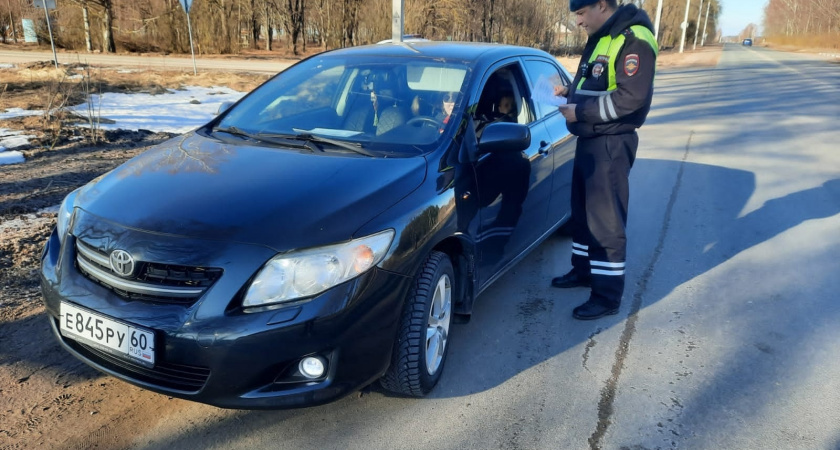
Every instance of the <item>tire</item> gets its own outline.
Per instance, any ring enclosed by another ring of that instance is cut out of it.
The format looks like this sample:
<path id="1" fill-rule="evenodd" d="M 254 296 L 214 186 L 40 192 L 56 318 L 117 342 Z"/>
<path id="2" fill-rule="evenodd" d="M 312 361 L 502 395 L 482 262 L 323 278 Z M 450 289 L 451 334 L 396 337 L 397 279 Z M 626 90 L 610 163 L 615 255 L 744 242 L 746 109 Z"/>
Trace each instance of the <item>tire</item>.
<path id="1" fill-rule="evenodd" d="M 427 395 L 439 381 L 449 349 L 449 335 L 452 313 L 452 298 L 454 278 L 454 271 L 448 256 L 442 252 L 434 251 L 428 257 L 416 277 L 413 288 L 408 297 L 401 321 L 399 334 L 395 344 L 390 367 L 380 381 L 383 388 L 397 394 L 414 397 L 421 397 Z"/>

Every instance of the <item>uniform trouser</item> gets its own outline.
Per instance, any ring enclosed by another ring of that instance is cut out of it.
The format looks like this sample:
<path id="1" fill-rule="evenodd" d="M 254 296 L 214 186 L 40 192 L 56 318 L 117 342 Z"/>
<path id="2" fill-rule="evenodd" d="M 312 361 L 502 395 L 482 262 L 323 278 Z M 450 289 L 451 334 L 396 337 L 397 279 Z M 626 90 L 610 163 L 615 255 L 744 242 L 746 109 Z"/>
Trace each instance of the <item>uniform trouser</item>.
<path id="1" fill-rule="evenodd" d="M 578 138 L 573 171 L 572 198 L 572 212 L 573 244 L 572 265 L 577 274 L 584 277 L 591 276 L 592 291 L 589 299 L 609 307 L 619 307 L 625 283 L 626 237 L 625 231 L 629 196 L 629 172 L 634 162 L 639 138 L 635 132 L 628 134 L 599 136 L 591 138 Z"/>

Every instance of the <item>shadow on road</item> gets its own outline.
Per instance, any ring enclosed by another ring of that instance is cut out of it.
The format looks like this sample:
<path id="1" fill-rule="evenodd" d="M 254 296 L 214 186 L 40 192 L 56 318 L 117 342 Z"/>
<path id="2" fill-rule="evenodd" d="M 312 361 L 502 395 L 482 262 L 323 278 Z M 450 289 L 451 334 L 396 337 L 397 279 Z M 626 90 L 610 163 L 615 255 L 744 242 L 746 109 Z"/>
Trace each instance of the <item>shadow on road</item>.
<path id="1" fill-rule="evenodd" d="M 429 398 L 420 400 L 389 398 L 377 388 L 371 395 L 355 395 L 330 405 L 296 411 L 240 411 L 224 419 L 196 427 L 188 433 L 171 437 L 155 444 L 155 448 L 187 448 L 200 435 L 200 442 L 212 442 L 223 447 L 223 442 L 245 442 L 252 434 L 268 429 L 279 438 L 287 434 L 298 436 L 300 423 L 355 424 L 357 434 L 375 434 L 383 421 L 390 422 L 410 410 L 413 402 L 432 402 L 436 399 L 459 397 L 492 390 L 560 354 L 583 344 L 591 337 L 596 325 L 579 326 L 568 314 L 577 301 L 585 299 L 585 291 L 570 295 L 546 288 L 522 285 L 515 272 L 504 277 L 478 301 L 474 321 L 456 328 L 445 373 L 439 385 Z M 645 176 L 656 173 L 679 173 L 681 163 L 683 179 L 703 180 L 709 191 L 702 195 L 713 201 L 707 207 L 718 212 L 712 216 L 700 215 L 692 230 L 671 229 L 679 237 L 686 264 L 682 267 L 655 267 L 659 270 L 679 272 L 679 277 L 669 278 L 674 283 L 660 290 L 666 295 L 682 284 L 708 272 L 734 256 L 807 221 L 840 214 L 840 179 L 831 180 L 818 186 L 768 201 L 761 207 L 739 218 L 755 187 L 754 175 L 749 172 L 708 165 L 659 160 L 640 159 L 633 176 Z M 734 360 L 721 369 L 706 392 L 697 395 L 705 398 L 692 413 L 713 420 L 721 403 L 718 394 L 743 376 L 738 360 L 747 361 L 751 359 L 745 355 L 727 355 Z M 764 373 L 753 377 L 754 389 L 772 390 L 774 385 L 773 368 L 787 363 L 775 358 Z M 626 315 L 635 280 L 629 279 L 621 316 L 596 324 L 601 327 L 620 326 Z M 555 242 L 545 244 L 520 265 L 539 264 L 547 247 L 569 247 L 566 239 L 552 238 Z M 662 222 L 648 221 L 649 229 L 631 224 L 631 239 L 644 233 L 659 234 Z M 680 192 L 674 208 L 688 208 L 692 203 L 679 200 L 694 193 Z M 576 329 L 570 339 L 555 339 L 558 329 Z M 665 297 L 648 298 L 648 292 L 642 292 L 644 308 L 650 306 Z M 770 319 L 771 311 L 751 317 L 759 323 Z M 837 320 L 839 311 L 828 311 L 823 321 Z M 809 315 L 808 305 L 803 303 L 794 314 Z M 785 339 L 807 341 L 811 337 L 787 335 Z M 337 448 L 341 448 L 342 436 L 333 436 Z M 488 415 L 488 426 L 492 427 L 498 418 Z M 564 373 L 552 373 L 551 378 L 561 381 Z M 519 296 L 513 298 L 506 296 L 509 291 L 520 292 Z M 649 193 L 639 189 L 634 195 L 645 197 Z M 752 322 L 746 319 L 743 326 L 750 327 Z M 296 430 L 284 428 L 293 423 Z M 636 264 L 644 264 L 637 255 Z"/>

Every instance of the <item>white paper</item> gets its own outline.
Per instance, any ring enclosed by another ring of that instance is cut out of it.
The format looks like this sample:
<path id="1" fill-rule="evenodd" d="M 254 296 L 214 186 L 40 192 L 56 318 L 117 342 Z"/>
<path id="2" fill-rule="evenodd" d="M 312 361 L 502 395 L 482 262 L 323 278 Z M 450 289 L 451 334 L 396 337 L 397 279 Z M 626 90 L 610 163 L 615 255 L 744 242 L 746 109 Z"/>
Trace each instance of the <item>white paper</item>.
<path id="1" fill-rule="evenodd" d="M 562 81 L 557 77 L 550 78 L 541 75 L 536 82 L 532 98 L 535 102 L 555 106 L 559 106 L 567 103 L 566 97 L 554 95 L 554 85 L 562 85 Z"/>

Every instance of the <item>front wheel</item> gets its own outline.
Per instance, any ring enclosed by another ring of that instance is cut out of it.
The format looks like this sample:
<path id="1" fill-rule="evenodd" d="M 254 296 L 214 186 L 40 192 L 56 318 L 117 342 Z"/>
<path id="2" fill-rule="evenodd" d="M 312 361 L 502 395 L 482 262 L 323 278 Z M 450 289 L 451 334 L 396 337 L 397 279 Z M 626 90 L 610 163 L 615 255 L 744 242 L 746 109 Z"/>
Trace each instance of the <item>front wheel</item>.
<path id="1" fill-rule="evenodd" d="M 418 274 L 404 310 L 397 341 L 393 353 L 390 367 L 381 380 L 382 386 L 387 390 L 407 396 L 420 397 L 427 395 L 434 387 L 440 378 L 448 351 L 449 333 L 451 324 L 454 271 L 448 256 L 442 252 L 434 251 L 428 257 Z"/>

